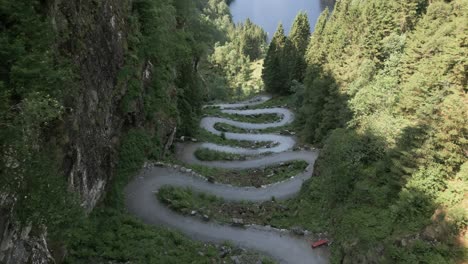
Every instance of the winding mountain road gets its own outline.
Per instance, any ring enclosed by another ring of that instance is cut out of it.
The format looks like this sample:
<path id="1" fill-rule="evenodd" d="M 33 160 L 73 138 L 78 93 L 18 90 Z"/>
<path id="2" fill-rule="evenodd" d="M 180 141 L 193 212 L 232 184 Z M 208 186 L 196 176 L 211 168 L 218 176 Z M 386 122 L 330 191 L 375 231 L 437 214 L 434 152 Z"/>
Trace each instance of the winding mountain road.
<path id="1" fill-rule="evenodd" d="M 230 201 L 239 201 L 246 200 L 258 202 L 270 200 L 273 196 L 277 199 L 285 199 L 290 198 L 297 194 L 305 180 L 311 177 L 314 163 L 318 155 L 318 151 L 291 151 L 296 141 L 294 137 L 272 134 L 257 134 L 225 133 L 226 139 L 277 142 L 277 146 L 270 148 L 247 149 L 219 145 L 211 143 L 186 143 L 177 145 L 177 154 L 179 159 L 187 163 L 237 170 L 270 166 L 284 162 L 298 160 L 305 160 L 309 165 L 305 171 L 286 181 L 269 185 L 262 188 L 246 187 L 236 187 L 228 185 L 210 183 L 203 179 L 186 174 L 172 168 L 154 167 L 142 171 L 140 175 L 127 185 L 125 192 L 127 210 L 148 224 L 163 225 L 178 230 L 195 239 L 207 242 L 221 243 L 225 241 L 229 241 L 241 247 L 254 249 L 269 255 L 281 263 L 301 264 L 328 263 L 328 253 L 327 248 L 311 249 L 310 242 L 304 238 L 270 228 L 255 226 L 244 228 L 218 224 L 210 222 L 204 222 L 196 218 L 183 216 L 169 209 L 156 198 L 155 193 L 163 186 L 168 185 L 182 187 L 189 187 L 197 191 L 212 194 Z M 251 130 L 282 126 L 291 123 L 294 118 L 293 113 L 287 109 L 281 108 L 272 108 L 249 110 L 243 110 L 235 109 L 251 105 L 257 105 L 271 99 L 267 96 L 260 96 L 245 102 L 234 104 L 220 104 L 215 106 L 221 108 L 224 113 L 245 115 L 262 114 L 277 114 L 282 116 L 281 121 L 265 124 L 256 124 L 240 122 L 224 118 L 212 117 L 204 117 L 201 122 L 201 127 L 214 134 L 220 135 L 222 133 L 214 128 L 215 123 L 224 123 Z M 193 155 L 198 148 L 203 148 L 245 155 L 260 155 L 244 161 L 200 161 Z M 259 154 L 272 153 L 266 157 Z"/>

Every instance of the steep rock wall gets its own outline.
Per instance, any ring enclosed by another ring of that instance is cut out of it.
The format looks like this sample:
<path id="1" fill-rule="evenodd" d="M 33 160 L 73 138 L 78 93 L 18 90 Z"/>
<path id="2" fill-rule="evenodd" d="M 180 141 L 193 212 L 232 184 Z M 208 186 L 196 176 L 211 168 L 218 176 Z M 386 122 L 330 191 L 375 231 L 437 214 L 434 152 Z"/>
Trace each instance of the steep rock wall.
<path id="1" fill-rule="evenodd" d="M 131 118 L 125 116 L 119 108 L 120 102 L 127 91 L 126 85 L 118 82 L 119 75 L 125 63 L 125 57 L 128 46 L 127 41 L 129 30 L 127 20 L 131 13 L 130 1 L 113 0 L 91 1 L 72 0 L 50 0 L 45 4 L 53 27 L 57 34 L 56 47 L 64 57 L 69 58 L 73 64 L 76 77 L 72 93 L 65 97 L 67 113 L 63 121 L 56 129 L 60 135 L 56 137 L 61 139 L 54 141 L 63 152 L 58 154 L 62 159 L 63 176 L 67 178 L 70 190 L 78 195 L 82 206 L 88 214 L 103 197 L 110 181 L 113 177 L 117 160 L 117 151 L 123 130 L 135 126 L 150 126 L 149 131 L 157 132 L 161 142 L 166 142 L 174 129 L 173 120 L 163 120 L 156 131 L 151 124 L 143 124 L 142 104 L 135 104 Z M 24 226 L 15 222 L 12 215 L 16 199 L 14 194 L 0 196 L 0 263 L 10 264 L 25 263 L 60 263 L 67 251 L 63 249 L 50 250 L 47 239 L 47 227 L 38 227 L 34 222 Z M 143 85 L 147 85 L 152 76 L 152 65 L 149 61 L 139 69 Z"/>
<path id="2" fill-rule="evenodd" d="M 69 181 L 70 188 L 79 194 L 84 208 L 89 212 L 100 199 L 107 184 L 112 175 L 115 159 L 115 150 L 122 126 L 122 119 L 119 115 L 118 108 L 118 103 L 125 92 L 125 88 L 117 87 L 117 80 L 118 74 L 124 64 L 124 58 L 126 42 L 126 29 L 125 20 L 127 9 L 124 5 L 125 1 L 108 0 L 99 2 L 87 1 L 57 1 L 54 5 L 52 11 L 55 26 L 59 36 L 63 36 L 68 33 L 69 37 L 60 43 L 58 48 L 64 53 L 68 53 L 76 66 L 79 80 L 76 97 L 72 98 L 68 103 L 72 111 L 66 121 L 66 127 L 65 131 L 67 140 L 64 162 L 64 169 Z"/>
<path id="3" fill-rule="evenodd" d="M 11 220 L 11 217 L 15 203 L 15 197 L 10 195 L 0 195 L 0 263 L 10 264 L 23 263 L 32 263 L 36 264 L 49 263 L 54 263 L 54 261 L 47 246 L 46 237 L 46 232 L 36 235 L 32 235 L 32 225 L 23 226 L 19 226 Z"/>

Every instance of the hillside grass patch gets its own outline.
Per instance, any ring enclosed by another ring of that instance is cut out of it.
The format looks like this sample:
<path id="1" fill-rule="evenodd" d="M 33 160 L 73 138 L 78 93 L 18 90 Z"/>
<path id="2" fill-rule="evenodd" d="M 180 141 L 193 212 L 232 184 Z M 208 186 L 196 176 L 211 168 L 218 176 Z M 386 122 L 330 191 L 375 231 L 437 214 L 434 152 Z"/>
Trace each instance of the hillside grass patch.
<path id="1" fill-rule="evenodd" d="M 262 168 L 249 169 L 243 170 L 231 170 L 215 168 L 199 165 L 184 165 L 190 168 L 207 178 L 217 183 L 230 184 L 236 186 L 251 186 L 258 187 L 286 180 L 304 171 L 308 164 L 306 161 L 292 161 Z"/>

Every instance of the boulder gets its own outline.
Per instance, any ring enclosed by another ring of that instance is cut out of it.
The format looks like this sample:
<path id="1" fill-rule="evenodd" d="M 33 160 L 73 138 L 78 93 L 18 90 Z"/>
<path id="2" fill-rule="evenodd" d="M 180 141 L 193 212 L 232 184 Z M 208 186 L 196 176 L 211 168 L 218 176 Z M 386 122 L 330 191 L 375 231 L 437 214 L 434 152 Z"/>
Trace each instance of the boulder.
<path id="1" fill-rule="evenodd" d="M 180 170 L 181 172 L 186 173 L 191 173 L 192 171 L 192 169 L 188 169 L 184 167 L 183 166 Z"/>
<path id="2" fill-rule="evenodd" d="M 301 236 L 302 236 L 306 233 L 305 232 L 303 228 L 298 226 L 295 226 L 291 228 L 291 232 L 296 235 Z"/>
<path id="3" fill-rule="evenodd" d="M 158 167 L 163 167 L 166 165 L 162 162 L 158 161 L 159 162 L 155 162 L 154 165 Z"/>
<path id="4" fill-rule="evenodd" d="M 231 256 L 231 259 L 234 264 L 240 264 L 242 263 L 239 256 Z"/>
<path id="5" fill-rule="evenodd" d="M 203 217 L 204 222 L 205 221 L 209 221 L 210 219 L 210 217 L 208 215 L 204 214 Z"/>
<path id="6" fill-rule="evenodd" d="M 239 227 L 244 226 L 244 222 L 243 219 L 237 218 L 232 218 L 232 224 L 233 226 L 237 226 Z"/>
<path id="7" fill-rule="evenodd" d="M 223 245 L 220 249 L 220 254 L 218 255 L 222 258 L 224 258 L 231 253 L 231 248 L 224 246 Z"/>
<path id="8" fill-rule="evenodd" d="M 213 177 L 209 176 L 207 177 L 207 181 L 211 183 L 215 183 L 215 179 Z"/>

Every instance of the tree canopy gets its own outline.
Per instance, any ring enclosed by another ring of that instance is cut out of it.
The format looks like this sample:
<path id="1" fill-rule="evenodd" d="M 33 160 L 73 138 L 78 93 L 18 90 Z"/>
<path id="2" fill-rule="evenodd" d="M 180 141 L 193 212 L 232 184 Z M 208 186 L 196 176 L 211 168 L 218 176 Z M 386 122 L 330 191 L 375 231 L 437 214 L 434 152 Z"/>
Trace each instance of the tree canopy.
<path id="1" fill-rule="evenodd" d="M 333 260 L 367 263 L 452 263 L 466 256 L 456 241 L 466 228 L 467 214 L 460 212 L 467 200 L 463 195 L 468 189 L 466 173 L 468 141 L 468 106 L 466 68 L 467 49 L 466 12 L 468 6 L 465 0 L 443 1 L 386 1 L 382 0 L 362 1 L 339 0 L 331 16 L 325 11 L 319 19 L 306 52 L 307 69 L 304 80 L 304 91 L 299 94 L 303 97 L 299 117 L 303 139 L 324 148 L 316 166 L 317 180 L 310 183 L 302 198 L 321 205 L 334 237 L 339 246 L 333 253 Z M 321 195 L 317 196 L 315 188 L 322 190 Z"/>
<path id="2" fill-rule="evenodd" d="M 310 25 L 308 19 L 307 14 L 304 12 L 297 15 L 291 28 L 289 36 L 285 36 L 283 25 L 279 25 L 270 43 L 264 63 L 262 75 L 266 91 L 276 94 L 289 94 L 294 81 L 303 82 L 305 72 L 307 67 L 305 60 L 305 54 L 310 38 Z"/>

